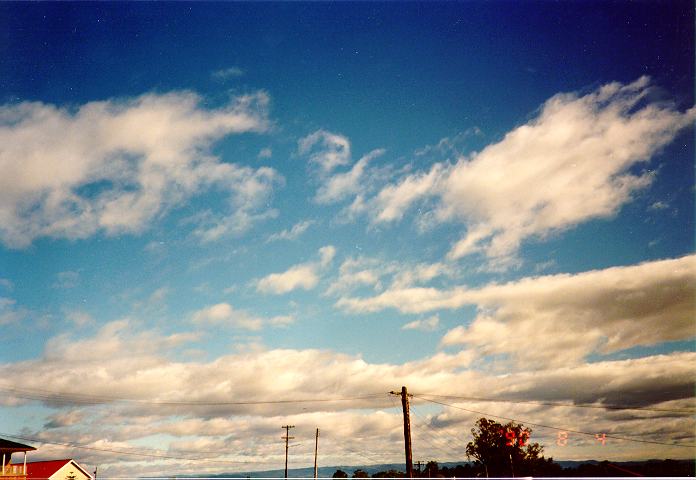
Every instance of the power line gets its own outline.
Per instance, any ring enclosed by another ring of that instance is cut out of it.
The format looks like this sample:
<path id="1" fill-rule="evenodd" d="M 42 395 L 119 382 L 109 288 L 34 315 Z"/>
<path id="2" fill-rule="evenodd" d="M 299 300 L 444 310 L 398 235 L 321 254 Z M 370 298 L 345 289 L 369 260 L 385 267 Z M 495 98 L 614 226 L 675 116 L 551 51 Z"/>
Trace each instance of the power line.
<path id="1" fill-rule="evenodd" d="M 448 448 L 458 456 L 461 455 L 460 448 L 452 444 L 456 443 L 464 448 L 466 446 L 458 439 L 444 431 L 437 430 L 428 423 L 426 419 L 421 416 L 413 407 L 411 411 L 415 417 L 419 420 L 419 423 L 427 428 L 427 432 L 419 432 L 422 433 L 427 433 L 429 437 L 436 441 L 444 443 Z M 451 440 L 449 441 L 441 437 L 445 435 Z"/>
<path id="2" fill-rule="evenodd" d="M 461 455 L 460 451 L 445 440 L 436 435 L 438 432 L 427 424 L 427 422 L 412 408 L 411 412 L 416 419 L 414 423 L 414 427 L 421 427 L 413 429 L 416 439 L 423 441 L 442 453 L 447 457 Z M 437 444 L 441 444 L 444 443 L 444 447 Z"/>
<path id="3" fill-rule="evenodd" d="M 453 451 L 447 452 L 441 447 L 430 441 L 426 436 L 427 434 L 432 441 L 437 441 L 437 439 L 424 430 L 412 429 L 416 440 L 421 441 L 421 440 L 429 445 L 434 449 L 439 451 L 445 454 L 445 458 L 451 456 Z M 412 408 L 410 411 L 415 416 L 420 419 L 420 418 Z M 392 402 L 396 407 L 396 400 L 392 397 Z M 416 442 L 417 447 L 418 442 Z"/>
<path id="4" fill-rule="evenodd" d="M 375 462 L 375 464 L 381 464 L 385 463 L 385 461 L 374 456 L 369 455 L 343 445 L 343 449 L 348 452 L 359 456 L 372 462 Z"/>
<path id="5" fill-rule="evenodd" d="M 9 387 L 0 387 L 2 391 L 11 392 L 13 396 L 26 399 L 68 403 L 84 403 L 91 404 L 109 402 L 124 402 L 140 404 L 163 406 L 224 406 L 247 405 L 283 404 L 304 403 L 320 403 L 375 399 L 381 397 L 386 397 L 384 393 L 365 394 L 361 396 L 326 398 L 302 399 L 262 400 L 218 401 L 160 401 L 110 396 L 103 396 L 75 394 L 38 389 L 20 389 Z"/>
<path id="6" fill-rule="evenodd" d="M 376 456 L 362 452 L 348 446 L 348 443 L 344 441 L 339 443 L 334 439 L 329 437 L 325 437 L 325 442 L 331 444 L 336 448 L 341 450 L 347 452 L 357 455 L 366 459 L 375 464 L 380 464 L 387 463 L 384 459 L 376 457 Z"/>
<path id="7" fill-rule="evenodd" d="M 467 400 L 471 401 L 494 402 L 521 404 L 528 404 L 546 406 L 552 406 L 576 408 L 587 408 L 613 410 L 635 410 L 673 413 L 696 414 L 696 409 L 675 409 L 631 406 L 614 404 L 600 405 L 581 403 L 546 402 L 536 401 L 513 400 L 477 397 L 448 395 L 439 395 L 426 393 L 419 395 L 424 395 L 430 397 Z"/>
<path id="8" fill-rule="evenodd" d="M 461 454 L 453 450 L 447 450 L 433 442 L 439 441 L 435 437 L 422 430 L 420 431 L 414 430 L 414 439 L 416 440 L 415 444 L 417 447 L 419 442 L 422 442 L 421 445 L 426 444 L 430 446 L 434 450 L 440 452 L 441 455 L 443 455 L 442 459 L 446 462 L 448 458 L 458 458 Z M 423 448 L 418 448 L 415 450 L 426 450 Z"/>
<path id="9" fill-rule="evenodd" d="M 469 412 L 496 418 L 499 418 L 520 423 L 539 427 L 591 436 L 596 435 L 593 433 L 558 427 L 535 423 L 527 421 L 512 418 L 469 409 L 426 398 L 419 395 L 414 395 L 415 398 L 420 398 L 429 402 Z M 696 447 L 696 445 L 690 444 L 678 444 L 663 442 L 640 439 L 629 437 L 625 437 L 613 435 L 605 435 L 605 438 L 611 438 L 615 439 L 642 443 L 664 445 L 668 446 L 694 448 Z"/>
<path id="10" fill-rule="evenodd" d="M 417 413 L 415 408 L 413 408 L 414 414 L 415 415 L 422 419 L 423 422 L 426 426 L 428 428 L 437 434 L 443 434 L 450 438 L 454 443 L 458 443 L 465 447 L 466 445 L 461 439 L 453 435 L 445 430 L 437 430 L 428 423 L 421 415 Z"/>
<path id="11" fill-rule="evenodd" d="M 244 464 L 252 464 L 257 462 L 243 461 L 220 460 L 210 457 L 181 457 L 169 455 L 129 451 L 125 450 L 103 448 L 97 447 L 91 447 L 86 445 L 73 443 L 49 441 L 0 432 L 1 436 L 32 442 L 73 448 L 94 451 L 120 454 L 133 456 L 174 460 L 197 461 L 207 461 L 217 463 Z"/>

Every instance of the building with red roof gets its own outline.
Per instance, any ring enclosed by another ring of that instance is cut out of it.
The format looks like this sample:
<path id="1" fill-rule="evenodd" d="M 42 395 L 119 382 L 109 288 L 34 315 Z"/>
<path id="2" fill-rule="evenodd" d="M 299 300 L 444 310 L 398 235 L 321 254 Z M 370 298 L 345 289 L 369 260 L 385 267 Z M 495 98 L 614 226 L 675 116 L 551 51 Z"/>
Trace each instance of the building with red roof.
<path id="1" fill-rule="evenodd" d="M 72 459 L 64 459 L 60 460 L 56 460 L 29 462 L 26 463 L 26 480 L 93 480 L 92 476 L 87 470 Z M 18 472 L 23 466 L 23 464 L 12 464 L 11 467 L 17 467 Z"/>

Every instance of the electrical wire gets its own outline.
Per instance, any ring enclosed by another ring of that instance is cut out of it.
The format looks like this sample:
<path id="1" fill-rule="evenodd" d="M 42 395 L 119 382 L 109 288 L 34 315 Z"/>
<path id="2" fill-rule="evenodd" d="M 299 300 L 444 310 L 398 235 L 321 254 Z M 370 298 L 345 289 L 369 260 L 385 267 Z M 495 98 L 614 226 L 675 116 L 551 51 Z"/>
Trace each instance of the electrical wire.
<path id="1" fill-rule="evenodd" d="M 419 418 L 424 425 L 431 431 L 436 435 L 443 435 L 447 436 L 450 440 L 450 442 L 448 442 L 448 446 L 453 450 L 457 451 L 460 449 L 451 446 L 452 443 L 458 444 L 465 449 L 466 445 L 462 440 L 458 438 L 444 430 L 437 430 L 428 423 L 421 415 L 417 413 L 416 409 L 412 406 L 411 410 L 417 418 Z M 448 440 L 442 440 L 446 442 Z"/>
<path id="2" fill-rule="evenodd" d="M 359 396 L 328 398 L 300 399 L 258 400 L 223 401 L 159 401 L 110 396 L 103 396 L 76 394 L 38 389 L 21 389 L 10 387 L 0 387 L 2 391 L 10 392 L 13 396 L 26 399 L 60 403 L 74 403 L 97 404 L 109 402 L 122 402 L 162 406 L 233 406 L 279 404 L 308 403 L 320 403 L 375 399 L 386 395 L 383 393 L 376 393 Z"/>
<path id="3" fill-rule="evenodd" d="M 417 449 L 418 443 L 421 442 L 430 445 L 434 450 L 444 454 L 443 459 L 452 458 L 461 458 L 461 452 L 450 444 L 445 441 L 446 449 L 437 443 L 444 441 L 437 436 L 429 432 L 440 433 L 430 426 L 426 420 L 422 416 L 418 414 L 415 408 L 414 401 L 410 405 L 410 412 L 417 421 L 411 424 L 416 427 L 421 425 L 427 428 L 410 428 L 413 435 L 412 448 Z M 394 394 L 390 394 L 390 398 L 394 407 L 398 406 L 397 401 Z"/>
<path id="4" fill-rule="evenodd" d="M 452 399 L 458 399 L 470 401 L 495 402 L 521 404 L 527 404 L 545 406 L 551 406 L 575 408 L 587 408 L 613 410 L 635 410 L 673 413 L 696 414 L 696 409 L 675 409 L 631 406 L 614 404 L 600 405 L 581 403 L 546 402 L 536 401 L 510 400 L 503 399 L 486 398 L 466 396 L 442 395 L 424 393 L 418 395 L 424 395 L 430 397 Z"/>
<path id="5" fill-rule="evenodd" d="M 594 437 L 595 433 L 586 432 L 541 424 L 531 422 L 512 418 L 469 409 L 426 398 L 421 395 L 414 395 L 414 398 L 418 398 L 437 404 L 469 412 L 487 416 L 488 417 L 498 418 L 538 427 L 580 434 Z M 696 448 L 696 445 L 692 444 L 679 444 L 655 441 L 605 434 L 605 438 L 610 438 L 627 441 L 651 444 L 655 444 L 678 447 Z"/>
<path id="6" fill-rule="evenodd" d="M 432 446 L 435 449 L 447 455 L 444 458 L 453 457 L 457 458 L 463 454 L 459 450 L 443 439 L 430 432 L 440 433 L 434 430 L 421 416 L 416 413 L 415 409 L 411 408 L 410 413 L 419 421 L 414 425 L 422 428 L 411 428 L 416 437 Z M 440 443 L 440 444 L 444 443 L 444 446 L 439 446 L 432 442 Z"/>
<path id="7" fill-rule="evenodd" d="M 160 401 L 112 396 L 89 395 L 39 389 L 7 387 L 0 386 L 0 390 L 8 392 L 19 398 L 66 403 L 86 403 L 123 402 L 167 406 L 220 406 L 282 404 L 366 400 L 383 396 L 383 392 L 356 396 L 329 398 L 305 399 L 259 400 L 225 401 Z M 473 401 L 524 404 L 559 407 L 601 409 L 608 410 L 630 410 L 672 413 L 696 414 L 696 409 L 676 409 L 647 407 L 613 404 L 599 405 L 583 403 L 572 403 L 514 400 L 467 396 L 445 395 L 426 393 L 420 393 L 420 395 L 429 397 Z"/>
<path id="8" fill-rule="evenodd" d="M 328 442 L 328 443 L 333 445 L 337 448 L 346 452 L 354 454 L 366 459 L 375 464 L 382 464 L 386 462 L 382 459 L 372 455 L 365 453 L 363 453 L 350 447 L 344 442 L 339 443 L 333 439 L 329 438 L 324 438 L 324 442 Z"/>
<path id="9" fill-rule="evenodd" d="M 428 444 L 434 449 L 446 454 L 448 456 L 452 455 L 452 452 L 447 452 L 441 447 L 436 445 L 429 440 L 426 436 L 426 431 L 422 429 L 411 428 L 411 432 L 414 438 L 412 438 L 412 450 L 417 446 L 418 440 Z M 396 407 L 397 403 L 395 397 L 391 393 L 390 398 L 393 406 Z M 419 418 L 411 407 L 410 412 L 413 413 L 415 418 Z M 434 437 L 429 437 L 433 440 L 436 441 Z"/>
<path id="10" fill-rule="evenodd" d="M 32 438 L 8 433 L 0 432 L 0 436 L 12 438 L 30 442 L 60 446 L 85 450 L 120 454 L 125 455 L 142 457 L 174 460 L 195 461 L 204 461 L 216 463 L 243 464 L 253 464 L 259 462 L 243 461 L 220 460 L 210 457 L 181 457 L 170 455 L 128 451 L 126 450 L 102 448 L 98 447 L 91 447 L 86 445 L 66 442 L 58 442 Z"/>
<path id="11" fill-rule="evenodd" d="M 10 392 L 14 397 L 51 402 L 80 403 L 91 404 L 109 402 L 123 402 L 162 406 L 226 406 L 319 403 L 377 399 L 386 395 L 395 404 L 395 398 L 389 393 L 377 393 L 346 397 L 266 400 L 218 401 L 158 401 L 111 396 L 103 396 L 75 394 L 38 389 L 23 389 L 0 386 L 0 391 Z M 489 417 L 498 418 L 543 428 L 574 433 L 594 437 L 593 433 L 525 421 L 465 408 L 436 400 L 438 398 L 448 398 L 472 401 L 499 402 L 518 404 L 532 404 L 559 407 L 588 408 L 614 410 L 637 410 L 678 413 L 696 413 L 690 410 L 666 409 L 617 405 L 568 404 L 552 402 L 543 402 L 521 401 L 433 394 L 413 394 L 413 399 L 417 398 L 427 402 Z M 129 451 L 125 450 L 102 448 L 72 443 L 54 442 L 3 433 L 1 435 L 22 440 L 80 449 L 143 457 L 176 460 L 239 464 L 251 464 L 256 462 L 244 461 L 218 460 L 208 457 L 182 457 L 170 455 Z M 679 444 L 606 434 L 605 438 L 634 442 L 678 447 L 695 448 L 694 444 Z M 438 450 L 443 450 L 422 437 L 425 441 Z M 352 453 L 369 458 L 361 453 L 352 450 Z M 421 421 L 426 427 L 431 428 L 425 421 Z M 418 416 L 414 410 L 414 416 Z"/>

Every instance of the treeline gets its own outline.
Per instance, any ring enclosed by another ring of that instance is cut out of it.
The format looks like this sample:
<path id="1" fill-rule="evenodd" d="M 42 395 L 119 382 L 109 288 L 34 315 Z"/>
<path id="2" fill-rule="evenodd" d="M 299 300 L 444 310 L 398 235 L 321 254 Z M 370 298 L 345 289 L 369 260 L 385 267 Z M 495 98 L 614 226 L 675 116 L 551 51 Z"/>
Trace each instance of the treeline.
<path id="1" fill-rule="evenodd" d="M 663 460 L 657 461 L 612 463 L 608 461 L 583 463 L 565 468 L 551 458 L 545 458 L 543 454 L 544 446 L 530 440 L 532 430 L 524 425 L 511 421 L 505 424 L 482 417 L 477 420 L 471 431 L 473 440 L 466 444 L 466 457 L 474 462 L 454 467 L 440 467 L 435 461 L 427 462 L 425 469 L 414 472 L 414 476 L 430 478 L 477 477 L 600 477 L 635 476 L 695 476 L 694 461 Z M 372 474 L 372 478 L 406 478 L 405 472 L 392 470 Z M 357 469 L 351 478 L 369 478 L 370 476 L 365 470 Z M 334 478 L 348 478 L 347 473 L 337 469 Z"/>
<path id="2" fill-rule="evenodd" d="M 535 477 L 555 476 L 560 477 L 609 477 L 626 476 L 669 477 L 692 477 L 696 474 L 695 461 L 685 460 L 654 460 L 643 462 L 628 462 L 614 463 L 607 461 L 592 463 L 584 463 L 571 467 L 563 467 L 555 462 L 544 462 L 545 471 L 536 472 Z M 450 478 L 485 477 L 485 471 L 477 465 L 470 463 L 453 467 L 441 467 L 435 462 L 430 462 L 420 472 L 415 471 L 414 476 L 424 478 Z M 376 472 L 371 475 L 361 469 L 356 469 L 350 478 L 406 478 L 405 472 L 394 470 Z M 348 472 L 338 470 L 333 474 L 333 478 L 349 478 Z"/>

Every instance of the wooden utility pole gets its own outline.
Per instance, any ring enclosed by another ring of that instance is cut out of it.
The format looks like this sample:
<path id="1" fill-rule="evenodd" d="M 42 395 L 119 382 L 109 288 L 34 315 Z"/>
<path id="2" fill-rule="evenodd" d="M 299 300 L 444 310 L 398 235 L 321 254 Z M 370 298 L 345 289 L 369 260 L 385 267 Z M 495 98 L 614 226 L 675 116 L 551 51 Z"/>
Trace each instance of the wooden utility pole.
<path id="1" fill-rule="evenodd" d="M 294 439 L 294 437 L 289 436 L 289 429 L 291 428 L 295 428 L 295 426 L 293 425 L 286 425 L 281 427 L 282 429 L 283 427 L 286 431 L 286 435 L 281 439 L 285 439 L 285 479 L 287 480 L 288 476 L 288 459 L 289 441 L 290 439 Z"/>
<path id="2" fill-rule="evenodd" d="M 318 470 L 317 462 L 318 446 L 319 430 L 317 427 L 316 431 L 315 442 L 314 467 L 314 479 L 317 480 L 318 476 L 317 474 Z"/>
<path id="3" fill-rule="evenodd" d="M 406 386 L 402 386 L 400 394 L 393 391 L 389 393 L 401 396 L 403 411 L 404 435 L 407 478 L 413 478 L 413 465 L 412 458 L 411 435 L 410 428 L 409 397 Z"/>

